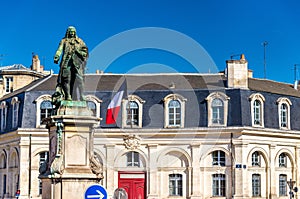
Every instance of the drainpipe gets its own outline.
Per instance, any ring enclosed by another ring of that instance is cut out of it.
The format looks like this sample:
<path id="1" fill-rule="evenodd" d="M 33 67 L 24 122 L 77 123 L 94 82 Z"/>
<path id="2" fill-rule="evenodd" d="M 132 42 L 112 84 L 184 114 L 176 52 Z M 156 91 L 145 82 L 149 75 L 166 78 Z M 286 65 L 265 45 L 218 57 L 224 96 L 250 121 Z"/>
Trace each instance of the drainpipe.
<path id="1" fill-rule="evenodd" d="M 28 184 L 29 182 L 28 187 L 28 195 L 30 199 L 31 193 L 31 169 L 32 171 L 31 164 L 31 142 L 32 134 L 30 134 L 29 137 L 29 169 Z"/>

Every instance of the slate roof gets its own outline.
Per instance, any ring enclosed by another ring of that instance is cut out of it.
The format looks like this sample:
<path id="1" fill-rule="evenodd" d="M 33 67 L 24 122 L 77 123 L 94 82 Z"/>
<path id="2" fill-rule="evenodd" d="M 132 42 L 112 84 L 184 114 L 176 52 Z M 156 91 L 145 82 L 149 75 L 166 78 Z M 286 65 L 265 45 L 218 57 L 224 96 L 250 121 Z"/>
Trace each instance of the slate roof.
<path id="1" fill-rule="evenodd" d="M 87 74 L 85 78 L 85 91 L 117 91 L 125 77 L 126 78 L 128 90 L 134 91 L 139 90 L 169 90 L 171 86 L 175 85 L 175 90 L 188 89 L 203 89 L 207 90 L 222 89 L 226 89 L 224 85 L 226 85 L 226 78 L 221 74 L 209 74 L 176 73 L 172 74 L 124 74 L 126 75 L 118 74 Z M 300 93 L 299 90 L 294 89 L 292 84 L 282 83 L 264 79 L 249 78 L 248 85 L 249 89 L 255 91 L 273 93 L 290 96 L 300 97 Z M 54 92 L 57 80 L 57 74 L 53 74 L 41 79 L 39 79 L 24 87 L 10 94 L 4 96 L 3 98 L 7 98 L 12 95 L 26 91 L 52 91 Z"/>
<path id="2" fill-rule="evenodd" d="M 266 92 L 285 95 L 291 96 L 300 97 L 300 91 L 295 89 L 294 88 L 293 84 L 289 84 L 285 83 L 277 82 L 270 80 L 263 79 L 249 78 L 248 85 L 248 86 L 250 90 L 254 90 L 260 92 Z"/>
<path id="3" fill-rule="evenodd" d="M 25 67 L 24 65 L 20 64 L 14 64 L 12 65 L 0 67 L 0 71 L 9 70 L 26 70 L 30 71 L 30 69 Z"/>

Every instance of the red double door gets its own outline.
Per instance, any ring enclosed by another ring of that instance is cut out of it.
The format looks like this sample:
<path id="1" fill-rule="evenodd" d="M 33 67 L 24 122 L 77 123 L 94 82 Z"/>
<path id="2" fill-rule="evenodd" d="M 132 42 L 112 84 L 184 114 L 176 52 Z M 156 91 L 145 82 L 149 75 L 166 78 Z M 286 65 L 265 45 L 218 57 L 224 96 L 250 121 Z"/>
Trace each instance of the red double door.
<path id="1" fill-rule="evenodd" d="M 145 177 L 146 177 L 144 172 L 119 172 L 118 183 L 118 187 L 120 188 L 124 188 L 126 191 L 128 195 L 128 199 L 145 199 L 146 188 L 146 182 Z"/>

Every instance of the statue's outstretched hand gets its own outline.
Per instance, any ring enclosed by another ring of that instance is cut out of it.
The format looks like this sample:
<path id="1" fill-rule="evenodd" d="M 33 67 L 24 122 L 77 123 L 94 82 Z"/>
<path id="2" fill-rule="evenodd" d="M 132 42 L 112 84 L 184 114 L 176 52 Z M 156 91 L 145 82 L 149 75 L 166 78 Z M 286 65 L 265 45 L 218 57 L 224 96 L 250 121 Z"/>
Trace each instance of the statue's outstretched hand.
<path id="1" fill-rule="evenodd" d="M 58 54 L 57 56 L 56 54 L 54 58 L 54 63 L 57 64 L 58 64 L 59 58 Z"/>

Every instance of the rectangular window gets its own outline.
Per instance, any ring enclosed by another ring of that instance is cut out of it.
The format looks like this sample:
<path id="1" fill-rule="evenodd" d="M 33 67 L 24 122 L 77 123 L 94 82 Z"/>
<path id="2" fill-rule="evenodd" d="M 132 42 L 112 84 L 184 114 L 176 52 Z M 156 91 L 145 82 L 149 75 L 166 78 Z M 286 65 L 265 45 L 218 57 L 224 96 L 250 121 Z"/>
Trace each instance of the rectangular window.
<path id="1" fill-rule="evenodd" d="M 172 196 L 181 196 L 183 195 L 182 190 L 182 175 L 180 174 L 170 174 L 169 177 L 169 195 Z"/>
<path id="2" fill-rule="evenodd" d="M 213 193 L 213 197 L 225 197 L 226 195 L 226 181 L 225 174 L 213 174 L 213 184 L 212 188 Z"/>
<path id="3" fill-rule="evenodd" d="M 7 178 L 5 174 L 3 176 L 3 194 L 6 194 Z"/>
<path id="4" fill-rule="evenodd" d="M 6 77 L 6 84 L 5 89 L 6 93 L 8 93 L 13 92 L 13 88 L 12 84 L 13 80 L 13 77 Z"/>
<path id="5" fill-rule="evenodd" d="M 287 196 L 287 176 L 282 174 L 280 175 L 279 176 L 279 196 Z"/>
<path id="6" fill-rule="evenodd" d="M 252 196 L 256 197 L 260 197 L 261 195 L 261 178 L 260 174 L 253 174 L 252 177 Z"/>

